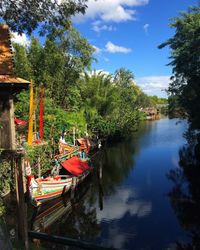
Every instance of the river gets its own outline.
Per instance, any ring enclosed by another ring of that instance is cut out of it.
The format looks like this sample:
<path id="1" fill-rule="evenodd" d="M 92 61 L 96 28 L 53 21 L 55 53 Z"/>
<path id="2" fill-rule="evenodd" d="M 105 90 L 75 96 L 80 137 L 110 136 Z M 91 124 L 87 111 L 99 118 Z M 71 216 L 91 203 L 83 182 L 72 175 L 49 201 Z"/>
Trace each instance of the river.
<path id="1" fill-rule="evenodd" d="M 198 231 L 199 211 L 194 199 L 186 195 L 184 193 L 190 183 L 183 183 L 185 179 L 181 166 L 185 166 L 181 158 L 187 153 L 185 148 L 187 142 L 183 135 L 187 131 L 188 127 L 187 122 L 182 120 L 163 118 L 162 120 L 146 122 L 139 127 L 141 128 L 125 141 L 104 146 L 95 159 L 93 163 L 97 171 L 85 182 L 76 191 L 73 203 L 65 201 L 65 206 L 57 206 L 54 212 L 53 209 L 50 214 L 45 214 L 47 210 L 43 210 L 44 218 L 40 215 L 33 220 L 32 229 L 53 234 L 91 242 L 94 244 L 106 247 L 112 247 L 120 249 L 131 249 L 136 250 L 199 249 L 197 248 L 185 248 L 196 244 L 193 236 L 193 231 Z M 61 246 L 57 246 L 51 243 L 42 243 L 42 245 L 49 249 L 67 249 Z M 102 172 L 102 178 L 98 177 L 100 172 Z M 197 186 L 193 189 L 196 190 Z"/>

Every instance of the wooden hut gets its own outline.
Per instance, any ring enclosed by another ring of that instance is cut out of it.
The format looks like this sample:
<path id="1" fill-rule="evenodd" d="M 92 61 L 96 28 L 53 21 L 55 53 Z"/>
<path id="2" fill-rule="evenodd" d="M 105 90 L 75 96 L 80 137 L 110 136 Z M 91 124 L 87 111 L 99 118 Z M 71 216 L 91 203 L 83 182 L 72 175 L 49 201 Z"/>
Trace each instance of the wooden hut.
<path id="1" fill-rule="evenodd" d="M 158 109 L 153 107 L 148 107 L 141 110 L 141 111 L 145 113 L 146 115 L 146 119 L 149 120 L 153 120 L 160 119 L 160 114 Z"/>
<path id="2" fill-rule="evenodd" d="M 7 25 L 0 25 L 0 149 L 11 150 L 15 150 L 16 148 L 15 134 L 14 113 L 13 96 L 24 88 L 28 88 L 30 82 L 20 78 L 15 75 L 14 70 L 13 56 L 10 38 L 9 29 Z"/>

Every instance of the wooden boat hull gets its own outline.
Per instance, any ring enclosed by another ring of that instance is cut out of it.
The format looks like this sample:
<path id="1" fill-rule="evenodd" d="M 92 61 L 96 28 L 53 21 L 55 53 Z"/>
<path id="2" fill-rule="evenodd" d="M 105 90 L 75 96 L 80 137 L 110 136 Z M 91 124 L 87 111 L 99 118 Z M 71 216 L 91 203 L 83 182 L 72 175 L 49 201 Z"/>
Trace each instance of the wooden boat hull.
<path id="1" fill-rule="evenodd" d="M 44 205 L 40 206 L 40 208 L 35 211 L 34 212 L 32 219 L 32 230 L 37 231 L 45 230 L 52 225 L 57 221 L 62 218 L 62 220 L 64 216 L 66 218 L 72 211 L 73 207 L 77 205 L 85 196 L 90 189 L 89 188 L 91 183 L 87 181 L 81 184 L 80 184 L 78 188 L 75 192 L 73 200 L 72 200 L 70 195 L 69 194 L 69 193 L 62 197 L 60 197 L 49 202 L 50 203 L 45 203 Z"/>
<path id="2" fill-rule="evenodd" d="M 58 176 L 50 178 L 51 177 L 44 179 L 35 179 L 34 176 L 28 176 L 28 180 L 29 192 L 31 200 L 32 203 L 37 206 L 38 205 L 44 202 L 52 199 L 61 195 L 69 190 L 72 184 L 72 177 L 70 176 Z"/>
<path id="3" fill-rule="evenodd" d="M 31 178 L 29 182 L 29 192 L 32 204 L 35 206 L 38 206 L 50 200 L 63 195 L 71 189 L 69 188 L 75 187 L 85 179 L 89 174 L 91 170 L 92 169 L 89 169 L 82 173 L 81 175 L 77 176 L 66 176 L 64 180 L 51 180 L 47 181 L 40 179 L 36 179 L 32 176 L 29 178 Z M 60 177 L 64 178 L 63 176 Z"/>

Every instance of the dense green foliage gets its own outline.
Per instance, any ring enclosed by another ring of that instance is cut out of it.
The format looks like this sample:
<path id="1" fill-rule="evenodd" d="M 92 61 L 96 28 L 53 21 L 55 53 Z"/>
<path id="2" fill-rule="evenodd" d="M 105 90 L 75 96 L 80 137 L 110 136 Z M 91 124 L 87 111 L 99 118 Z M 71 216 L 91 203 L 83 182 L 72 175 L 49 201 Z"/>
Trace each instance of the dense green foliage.
<path id="1" fill-rule="evenodd" d="M 14 43 L 15 53 L 15 57 L 16 73 L 20 76 L 27 79 L 33 79 L 36 93 L 36 119 L 35 123 L 38 124 L 38 111 L 39 87 L 42 82 L 45 86 L 45 110 L 44 114 L 45 130 L 45 139 L 53 140 L 57 142 L 63 127 L 70 133 L 74 126 L 79 136 L 83 135 L 86 130 L 91 134 L 97 134 L 102 137 L 127 134 L 127 133 L 136 129 L 140 120 L 144 119 L 144 115 L 138 110 L 142 107 L 152 106 L 158 103 L 158 99 L 154 100 L 143 93 L 139 87 L 134 82 L 134 74 L 129 70 L 122 68 L 116 71 L 114 75 L 109 75 L 102 72 L 92 72 L 88 71 L 92 60 L 93 49 L 84 38 L 83 39 L 75 29 L 71 28 L 67 31 L 59 30 L 50 34 L 43 47 L 35 38 L 32 38 L 30 46 L 26 48 Z M 16 109 L 15 113 L 18 118 L 28 120 L 28 101 L 29 97 L 28 93 L 21 93 L 17 98 Z M 38 129 L 36 124 L 35 128 Z"/>
<path id="2" fill-rule="evenodd" d="M 192 126 L 196 128 L 200 128 L 200 118 L 199 114 L 200 106 L 200 45 L 200 8 L 195 8 L 190 8 L 187 13 L 182 13 L 172 21 L 171 26 L 176 29 L 175 35 L 166 42 L 161 45 L 160 44 L 160 48 L 169 45 L 172 51 L 171 56 L 172 62 L 169 64 L 173 66 L 173 71 L 174 75 L 171 79 L 172 81 L 169 88 L 169 93 L 173 96 L 173 100 L 176 99 L 176 107 L 177 106 L 184 108 L 188 115 L 191 122 Z M 175 104 L 175 102 L 171 103 Z"/>
<path id="3" fill-rule="evenodd" d="M 52 146 L 54 142 L 58 142 L 61 132 L 64 128 L 67 132 L 68 130 L 69 137 L 72 137 L 72 130 L 75 126 L 78 136 L 84 133 L 86 127 L 86 123 L 84 113 L 82 109 L 76 112 L 67 112 L 59 106 L 55 106 L 55 104 L 52 99 L 47 96 L 46 95 L 44 103 L 44 136 L 47 141 L 51 141 Z M 29 91 L 25 91 L 20 93 L 17 97 L 16 105 L 15 108 L 15 112 L 16 116 L 27 121 L 29 113 Z M 39 130 L 38 126 L 39 122 L 39 104 L 36 109 L 36 116 L 34 124 L 35 131 Z M 23 129 L 27 131 L 27 126 Z"/>
<path id="4" fill-rule="evenodd" d="M 185 109 L 183 107 L 182 108 L 180 104 L 179 97 L 176 95 L 170 95 L 168 98 L 168 111 L 169 117 L 173 118 L 175 117 L 182 118 L 187 116 Z"/>
<path id="5" fill-rule="evenodd" d="M 168 100 L 165 98 L 160 98 L 154 95 L 155 96 L 148 96 L 149 102 L 150 102 L 149 105 L 152 106 L 156 107 L 158 105 L 167 105 L 168 104 Z"/>
<path id="6" fill-rule="evenodd" d="M 138 112 L 138 105 L 137 100 L 141 92 L 141 91 L 133 82 L 129 85 L 122 85 L 115 81 L 117 72 L 114 76 L 108 75 L 102 72 L 91 72 L 90 74 L 86 73 L 80 80 L 79 86 L 82 99 L 82 103 L 85 109 L 86 117 L 88 126 L 92 131 L 97 132 L 102 136 L 106 136 L 118 134 L 125 134 L 136 129 L 138 123 L 143 117 L 142 113 Z"/>
<path id="7" fill-rule="evenodd" d="M 55 30 L 61 27 L 66 27 L 69 23 L 70 17 L 78 13 L 84 13 L 87 6 L 86 5 L 87 0 L 79 0 L 75 1 L 71 0 L 66 0 L 62 1 L 56 0 L 28 0 L 30 1 L 22 0 L 18 1 L 8 0 L 2 0 L 0 3 L 0 16 L 9 26 L 12 30 L 20 33 L 27 32 L 30 34 L 37 28 L 39 28 L 41 34 L 47 33 L 50 31 Z"/>

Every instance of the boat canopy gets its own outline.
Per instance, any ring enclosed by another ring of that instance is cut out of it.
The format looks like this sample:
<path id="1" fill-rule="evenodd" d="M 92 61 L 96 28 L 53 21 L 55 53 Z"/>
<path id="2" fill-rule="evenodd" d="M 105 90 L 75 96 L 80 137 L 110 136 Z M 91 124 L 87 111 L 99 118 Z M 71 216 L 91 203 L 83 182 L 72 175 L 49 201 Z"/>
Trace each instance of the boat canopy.
<path id="1" fill-rule="evenodd" d="M 79 158 L 76 156 L 75 156 L 71 158 L 62 162 L 61 164 L 63 168 L 64 168 L 70 173 L 76 176 L 80 175 L 81 174 L 85 171 L 89 169 L 90 167 L 88 165 L 87 161 L 83 161 Z"/>
<path id="2" fill-rule="evenodd" d="M 20 120 L 15 118 L 14 123 L 15 121 L 15 124 L 20 126 L 21 125 L 26 125 L 28 123 L 26 121 Z"/>

